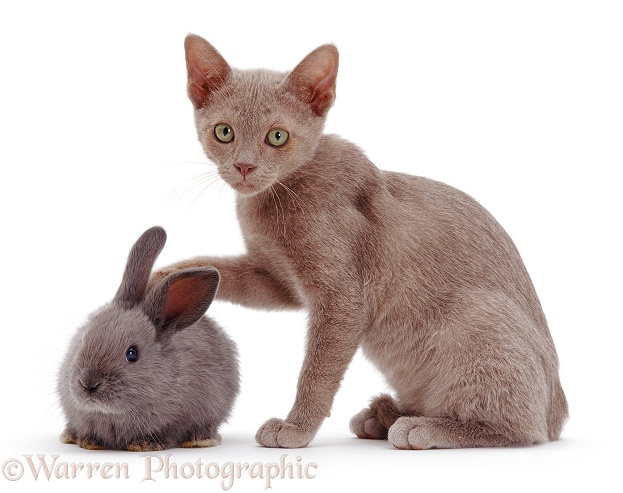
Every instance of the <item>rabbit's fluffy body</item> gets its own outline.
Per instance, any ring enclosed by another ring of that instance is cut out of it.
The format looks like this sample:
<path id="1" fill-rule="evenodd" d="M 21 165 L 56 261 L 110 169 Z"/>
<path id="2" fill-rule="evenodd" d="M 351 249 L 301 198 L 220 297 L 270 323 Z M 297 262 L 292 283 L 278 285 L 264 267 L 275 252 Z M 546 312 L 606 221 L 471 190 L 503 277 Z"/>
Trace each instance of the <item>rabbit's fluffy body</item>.
<path id="1" fill-rule="evenodd" d="M 139 450 L 156 450 L 178 446 L 192 447 L 213 445 L 219 442 L 218 427 L 229 415 L 239 388 L 239 375 L 235 344 L 216 323 L 202 315 L 204 308 L 195 309 L 196 321 L 184 326 L 166 324 L 161 314 L 163 304 L 170 308 L 174 296 L 187 301 L 189 294 L 174 287 L 174 280 L 164 281 L 144 295 L 138 296 L 141 300 L 130 308 L 122 308 L 119 297 L 92 314 L 74 336 L 60 371 L 58 389 L 68 425 L 62 440 L 88 448 Z M 190 271 L 176 279 L 183 289 L 190 289 L 195 280 L 206 281 L 211 286 L 205 308 L 209 305 L 218 284 L 218 273 L 212 269 Z M 126 354 L 133 347 L 139 356 L 135 361 L 128 361 Z M 132 274 L 132 269 L 126 269 L 126 277 Z"/>

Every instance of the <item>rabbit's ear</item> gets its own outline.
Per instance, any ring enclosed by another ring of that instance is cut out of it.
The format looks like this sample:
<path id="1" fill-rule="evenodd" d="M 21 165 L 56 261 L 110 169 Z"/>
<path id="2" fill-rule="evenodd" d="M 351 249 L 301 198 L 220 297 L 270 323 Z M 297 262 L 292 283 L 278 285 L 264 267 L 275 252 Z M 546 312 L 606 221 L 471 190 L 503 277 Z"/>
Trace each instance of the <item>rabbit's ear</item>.
<path id="1" fill-rule="evenodd" d="M 129 309 L 139 304 L 144 298 L 147 285 L 153 266 L 166 241 L 166 232 L 162 227 L 156 226 L 144 232 L 135 243 L 130 252 L 121 284 L 113 300 L 117 305 L 124 309 Z"/>
<path id="2" fill-rule="evenodd" d="M 212 302 L 216 293 L 220 278 L 218 271 L 213 267 L 185 269 L 172 273 L 157 284 L 149 291 L 143 304 L 143 308 L 145 312 L 155 325 L 159 335 L 166 335 L 185 328 L 191 325 L 201 318 Z"/>

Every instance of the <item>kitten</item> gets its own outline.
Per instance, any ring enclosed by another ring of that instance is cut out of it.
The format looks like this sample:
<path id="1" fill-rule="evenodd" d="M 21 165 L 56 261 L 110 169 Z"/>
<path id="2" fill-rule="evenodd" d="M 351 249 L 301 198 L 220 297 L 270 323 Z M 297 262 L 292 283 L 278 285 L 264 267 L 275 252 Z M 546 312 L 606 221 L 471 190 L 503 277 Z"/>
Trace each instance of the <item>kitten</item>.
<path id="1" fill-rule="evenodd" d="M 265 447 L 304 447 L 310 442 L 330 410 L 342 378 L 358 347 L 381 371 L 397 396 L 380 395 L 350 421 L 351 430 L 360 438 L 386 439 L 399 449 L 479 447 L 531 444 L 558 439 L 567 415 L 567 403 L 558 378 L 558 358 L 542 309 L 526 269 L 511 239 L 487 211 L 466 194 L 433 180 L 377 169 L 358 147 L 334 135 L 322 135 L 324 121 L 334 99 L 339 54 L 333 45 L 319 46 L 288 74 L 259 70 L 235 70 L 206 40 L 191 34 L 185 41 L 189 97 L 194 105 L 198 137 L 208 157 L 218 166 L 219 175 L 237 191 L 237 212 L 248 252 L 238 257 L 197 257 L 160 270 L 152 280 L 184 267 L 216 266 L 222 276 L 217 298 L 255 308 L 306 308 L 310 313 L 306 354 L 300 375 L 295 403 L 286 419 L 270 419 L 257 431 L 256 440 Z"/>

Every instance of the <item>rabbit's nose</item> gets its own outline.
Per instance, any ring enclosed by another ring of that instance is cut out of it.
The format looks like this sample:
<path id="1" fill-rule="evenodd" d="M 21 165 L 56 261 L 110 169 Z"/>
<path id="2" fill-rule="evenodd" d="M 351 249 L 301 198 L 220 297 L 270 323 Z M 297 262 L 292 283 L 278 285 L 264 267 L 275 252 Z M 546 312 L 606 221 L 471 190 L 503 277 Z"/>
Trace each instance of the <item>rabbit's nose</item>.
<path id="1" fill-rule="evenodd" d="M 100 385 L 102 381 L 101 375 L 98 371 L 94 370 L 86 370 L 79 378 L 79 382 L 84 389 L 91 394 L 95 393 Z"/>

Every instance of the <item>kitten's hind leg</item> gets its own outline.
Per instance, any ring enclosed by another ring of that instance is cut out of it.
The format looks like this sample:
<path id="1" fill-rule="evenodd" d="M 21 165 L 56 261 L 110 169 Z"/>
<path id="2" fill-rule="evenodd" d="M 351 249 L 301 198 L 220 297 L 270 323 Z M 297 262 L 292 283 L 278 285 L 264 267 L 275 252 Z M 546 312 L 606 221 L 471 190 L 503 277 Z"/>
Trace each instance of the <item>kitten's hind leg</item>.
<path id="1" fill-rule="evenodd" d="M 374 411 L 370 408 L 365 408 L 350 419 L 350 431 L 359 438 L 366 439 L 387 439 L 388 429 L 384 427 L 378 419 Z"/>
<path id="2" fill-rule="evenodd" d="M 376 439 L 386 439 L 388 435 L 388 430 L 394 423 L 402 415 L 398 409 L 394 400 L 388 394 L 381 394 L 372 400 L 369 407 L 364 409 L 356 415 L 350 421 L 350 431 L 359 438 Z"/>
<path id="3" fill-rule="evenodd" d="M 442 418 L 407 416 L 397 420 L 389 430 L 388 439 L 397 449 L 437 449 L 483 447 L 496 447 L 513 445 L 512 441 L 508 438 L 495 432 L 492 428 L 485 423 L 476 421 L 462 421 L 452 418 Z"/>

